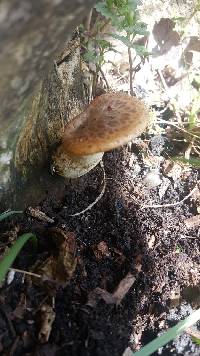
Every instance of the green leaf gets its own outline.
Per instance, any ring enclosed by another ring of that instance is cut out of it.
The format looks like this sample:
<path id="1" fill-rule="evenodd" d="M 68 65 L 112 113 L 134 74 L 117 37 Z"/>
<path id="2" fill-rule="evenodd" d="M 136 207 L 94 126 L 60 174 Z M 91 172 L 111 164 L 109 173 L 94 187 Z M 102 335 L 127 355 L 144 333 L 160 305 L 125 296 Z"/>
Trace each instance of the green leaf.
<path id="1" fill-rule="evenodd" d="M 103 49 L 107 49 L 108 47 L 108 49 L 112 48 L 112 44 L 108 41 L 103 39 L 96 39 L 96 42 L 98 45 L 99 46 Z"/>
<path id="2" fill-rule="evenodd" d="M 173 159 L 172 160 L 176 162 L 180 162 L 183 163 L 188 164 L 193 167 L 196 168 L 200 168 L 200 159 L 198 158 L 193 158 L 187 159 L 183 157 L 175 156 L 171 158 Z"/>
<path id="3" fill-rule="evenodd" d="M 142 35 L 144 36 L 149 34 L 149 31 L 147 31 L 147 27 L 145 23 L 139 22 L 138 22 L 134 25 L 129 27 L 125 27 L 124 30 L 129 33 L 131 34 L 135 34 Z"/>
<path id="4" fill-rule="evenodd" d="M 134 48 L 138 56 L 139 55 L 141 57 L 146 56 L 144 57 L 151 55 L 151 53 L 147 51 L 148 50 L 144 47 L 146 46 L 133 44 L 132 47 L 133 48 Z"/>
<path id="5" fill-rule="evenodd" d="M 103 16 L 106 18 L 115 22 L 117 20 L 117 16 L 115 16 L 111 10 L 107 7 L 105 3 L 98 3 L 95 7 L 98 12 Z"/>
<path id="6" fill-rule="evenodd" d="M 124 43 L 127 47 L 131 48 L 133 45 L 131 41 L 130 42 L 129 38 L 121 35 L 115 34 L 111 34 L 109 35 L 118 40 L 119 40 Z"/>
<path id="7" fill-rule="evenodd" d="M 192 342 L 199 346 L 200 346 L 200 338 L 194 337 L 196 336 L 191 336 Z"/>
<path id="8" fill-rule="evenodd" d="M 0 282 L 2 282 L 4 280 L 7 273 L 9 269 L 13 263 L 20 251 L 23 247 L 26 242 L 30 239 L 32 239 L 35 244 L 37 244 L 37 239 L 35 235 L 31 233 L 26 233 L 22 235 L 21 235 L 14 243 L 12 246 L 6 253 L 0 262 Z"/>
<path id="9" fill-rule="evenodd" d="M 169 342 L 174 339 L 185 330 L 190 327 L 194 324 L 199 320 L 200 320 L 200 308 L 193 313 L 185 319 L 181 321 L 175 326 L 171 328 L 166 332 L 163 335 L 159 336 L 155 339 L 142 348 L 137 352 L 133 353 L 134 356 L 149 356 L 160 348 L 167 344 Z"/>
<path id="10" fill-rule="evenodd" d="M 138 0 L 128 0 L 127 2 L 128 6 L 132 8 L 132 9 L 136 9 L 138 4 Z"/>
<path id="11" fill-rule="evenodd" d="M 7 218 L 8 217 L 14 214 L 21 214 L 24 212 L 22 211 L 13 211 L 9 210 L 7 211 L 6 211 L 0 214 L 0 222 Z"/>
<path id="12" fill-rule="evenodd" d="M 178 16 L 180 17 L 172 17 L 171 20 L 179 22 L 182 22 L 186 20 L 186 18 L 184 17 Z"/>
<path id="13" fill-rule="evenodd" d="M 188 117 L 189 130 L 192 130 L 195 126 L 197 120 L 195 119 L 197 119 L 196 114 L 197 113 L 193 113 L 191 112 Z"/>
<path id="14" fill-rule="evenodd" d="M 89 51 L 87 51 L 83 56 L 84 60 L 87 62 L 91 62 L 96 64 L 100 61 L 98 61 L 98 57 L 95 52 Z"/>

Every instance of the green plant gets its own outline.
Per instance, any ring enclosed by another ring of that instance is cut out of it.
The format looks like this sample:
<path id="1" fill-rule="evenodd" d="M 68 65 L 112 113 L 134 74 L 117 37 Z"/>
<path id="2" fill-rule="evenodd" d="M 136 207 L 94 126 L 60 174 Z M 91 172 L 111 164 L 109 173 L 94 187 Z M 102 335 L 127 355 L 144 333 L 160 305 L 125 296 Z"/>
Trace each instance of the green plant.
<path id="1" fill-rule="evenodd" d="M 95 8 L 106 18 L 110 21 L 113 27 L 118 31 L 124 31 L 126 35 L 121 35 L 110 33 L 111 36 L 119 40 L 125 44 L 129 48 L 133 48 L 139 56 L 143 56 L 149 54 L 146 49 L 143 45 L 134 44 L 134 40 L 137 34 L 143 36 L 148 35 L 147 26 L 145 23 L 140 21 L 139 13 L 137 8 L 138 2 L 135 0 L 107 0 L 97 4 Z"/>
<path id="2" fill-rule="evenodd" d="M 180 157 L 176 156 L 172 157 L 172 160 L 176 162 L 181 162 L 179 163 L 187 164 L 192 167 L 195 168 L 200 168 L 200 158 L 191 158 L 187 159 L 181 156 Z"/>
<path id="3" fill-rule="evenodd" d="M 198 346 L 200 346 L 200 338 L 194 337 L 196 336 L 191 336 L 192 342 Z"/>
<path id="4" fill-rule="evenodd" d="M 198 321 L 200 320 L 200 308 L 193 313 L 185 319 L 179 322 L 178 324 L 171 328 L 166 332 L 162 335 L 157 337 L 156 339 L 152 341 L 142 348 L 137 352 L 133 353 L 134 356 L 146 356 L 150 355 L 165 345 L 169 342 L 174 339 L 188 328 L 193 325 Z"/>
<path id="5" fill-rule="evenodd" d="M 30 239 L 35 243 L 33 244 L 37 244 L 37 239 L 35 235 L 31 233 L 26 233 L 22 235 L 14 242 L 14 243 L 12 247 L 8 249 L 8 250 L 0 262 L 0 282 L 2 282 L 4 280 L 7 273 L 9 269 L 13 263 L 19 253 L 27 241 Z"/>
<path id="6" fill-rule="evenodd" d="M 22 211 L 13 211 L 9 210 L 7 211 L 6 211 L 0 214 L 0 222 L 4 220 L 8 217 L 15 214 L 21 214 L 24 212 Z"/>
<path id="7" fill-rule="evenodd" d="M 131 55 L 131 51 L 133 48 L 142 61 L 149 54 L 145 47 L 145 46 L 134 43 L 135 38 L 137 35 L 144 36 L 148 35 L 147 27 L 145 23 L 140 21 L 139 13 L 137 7 L 139 2 L 135 0 L 105 0 L 98 3 L 95 7 L 99 15 L 98 15 L 92 29 L 89 25 L 87 20 L 87 31 L 83 32 L 83 45 L 85 49 L 84 59 L 95 64 L 97 69 L 97 75 L 100 71 L 105 81 L 105 78 L 102 72 L 102 66 L 105 62 L 105 53 L 109 51 L 116 51 L 114 47 L 109 40 L 105 40 L 105 35 L 110 36 L 121 41 L 127 46 L 129 58 L 130 70 L 130 91 L 133 96 L 133 85 L 132 80 L 134 71 L 132 58 Z M 111 33 L 107 33 L 107 27 L 111 24 L 114 29 Z M 113 32 L 118 30 L 119 34 Z M 90 15 L 90 21 L 91 19 L 91 13 Z M 107 81 L 106 84 L 108 86 Z"/>

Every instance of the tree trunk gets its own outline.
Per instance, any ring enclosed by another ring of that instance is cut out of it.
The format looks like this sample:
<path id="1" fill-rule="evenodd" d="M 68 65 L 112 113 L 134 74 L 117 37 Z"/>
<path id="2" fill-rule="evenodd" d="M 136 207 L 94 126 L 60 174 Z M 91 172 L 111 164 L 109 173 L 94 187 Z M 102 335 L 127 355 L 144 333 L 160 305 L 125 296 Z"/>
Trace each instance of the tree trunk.
<path id="1" fill-rule="evenodd" d="M 0 42 L 1 46 L 0 59 L 1 76 L 0 89 L 0 123 L 1 127 L 0 136 L 0 201 L 1 210 L 11 207 L 16 208 L 23 207 L 29 204 L 37 204 L 48 192 L 54 194 L 56 190 L 61 192 L 65 182 L 62 178 L 52 176 L 50 169 L 52 151 L 62 136 L 64 124 L 83 109 L 85 103 L 80 62 L 80 50 L 78 33 L 76 31 L 71 41 L 69 33 L 80 23 L 81 19 L 92 5 L 94 1 L 46 0 L 2 0 L 0 4 Z"/>

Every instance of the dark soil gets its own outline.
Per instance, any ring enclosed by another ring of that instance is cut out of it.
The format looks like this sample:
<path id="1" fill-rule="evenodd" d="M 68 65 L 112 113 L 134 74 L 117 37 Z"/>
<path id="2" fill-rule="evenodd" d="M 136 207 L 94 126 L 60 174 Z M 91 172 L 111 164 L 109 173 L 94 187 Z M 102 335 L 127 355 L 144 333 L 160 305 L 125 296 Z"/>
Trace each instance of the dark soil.
<path id="1" fill-rule="evenodd" d="M 65 196 L 61 202 L 51 198 L 41 203 L 38 208 L 54 219 L 55 224 L 47 224 L 25 214 L 21 217 L 11 218 L 1 225 L 1 253 L 5 251 L 5 246 L 22 233 L 32 231 L 38 236 L 38 247 L 36 252 L 29 242 L 22 250 L 13 267 L 28 271 L 32 270 L 35 263 L 54 253 L 52 244 L 49 239 L 50 230 L 52 226 L 75 233 L 76 241 L 77 267 L 71 278 L 65 286 L 49 285 L 45 282 L 39 284 L 29 277 L 17 272 L 11 284 L 6 283 L 2 286 L 0 301 L 0 349 L 2 355 L 72 355 L 76 356 L 81 355 L 121 355 L 128 346 L 136 350 L 192 312 L 199 302 L 198 276 L 199 262 L 199 227 L 188 229 L 184 223 L 187 218 L 197 214 L 198 194 L 194 194 L 181 204 L 170 207 L 150 208 L 143 205 L 174 203 L 183 199 L 197 184 L 199 173 L 195 170 L 182 171 L 181 175 L 177 178 L 167 176 L 164 168 L 166 161 L 158 159 L 167 143 L 159 137 L 151 142 L 141 141 L 122 149 L 106 154 L 104 158 L 104 164 L 106 175 L 106 192 L 94 207 L 82 215 L 73 217 L 68 216 L 84 209 L 98 197 L 102 188 L 102 168 L 98 167 L 86 176 L 67 184 Z M 119 305 L 109 304 L 101 299 L 94 307 L 88 304 L 89 293 L 98 287 L 112 293 L 129 271 L 136 276 L 136 281 L 127 292 Z M 199 351 L 187 333 L 168 345 L 158 354 L 167 355 L 199 355 Z M 51 306 L 55 313 L 55 317 L 48 342 L 42 343 L 38 341 L 38 335 L 41 328 L 41 311 L 44 304 Z M 107 252 L 97 250 L 102 240 Z M 146 175 L 153 171 L 155 175 L 145 180 Z M 166 181 L 168 185 L 165 193 L 161 195 L 161 188 L 165 189 Z M 158 175 L 161 180 L 160 186 L 155 183 Z M 135 270 L 139 263 L 140 271 Z"/>

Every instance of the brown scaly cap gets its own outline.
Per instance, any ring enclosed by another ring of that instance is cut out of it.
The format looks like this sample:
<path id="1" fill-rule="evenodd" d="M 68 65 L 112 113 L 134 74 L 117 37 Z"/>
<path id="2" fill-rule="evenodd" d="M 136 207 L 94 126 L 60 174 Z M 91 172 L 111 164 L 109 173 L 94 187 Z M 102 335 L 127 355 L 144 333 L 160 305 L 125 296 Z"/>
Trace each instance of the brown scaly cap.
<path id="1" fill-rule="evenodd" d="M 63 150 L 77 156 L 93 154 L 107 151 L 122 145 L 141 134 L 145 129 L 148 123 L 149 115 L 148 110 L 142 101 L 136 98 L 123 93 L 107 93 L 95 98 L 90 104 L 85 111 L 76 117 L 66 125 L 61 145 Z"/>

